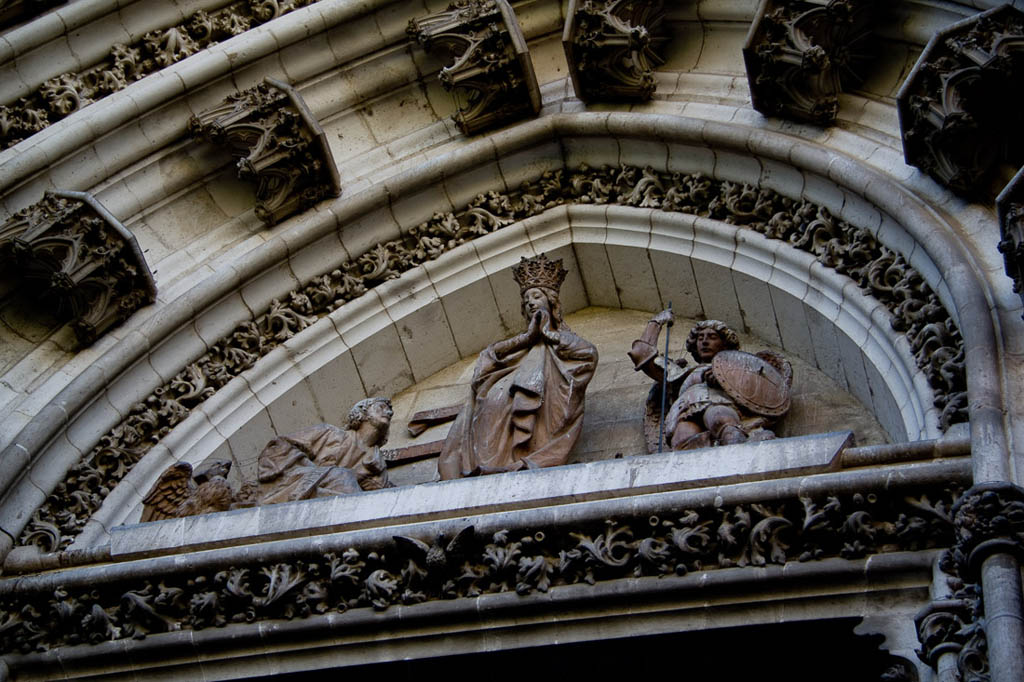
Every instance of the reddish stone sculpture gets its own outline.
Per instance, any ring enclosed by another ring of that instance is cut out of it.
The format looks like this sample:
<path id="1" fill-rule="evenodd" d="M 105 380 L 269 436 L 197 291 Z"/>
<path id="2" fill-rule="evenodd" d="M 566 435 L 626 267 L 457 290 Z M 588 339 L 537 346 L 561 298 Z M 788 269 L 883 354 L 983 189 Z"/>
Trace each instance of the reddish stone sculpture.
<path id="1" fill-rule="evenodd" d="M 259 504 L 268 504 L 391 487 L 380 446 L 386 444 L 392 413 L 391 401 L 383 398 L 370 398 L 358 402 L 349 413 L 347 428 L 343 429 L 329 424 L 319 424 L 285 436 L 280 436 L 269 442 L 258 458 Z"/>
<path id="2" fill-rule="evenodd" d="M 664 418 L 665 449 L 681 450 L 775 438 L 775 434 L 767 428 L 789 410 L 792 368 L 789 362 L 774 352 L 765 350 L 755 354 L 739 351 L 739 341 L 735 332 L 721 321 L 707 320 L 696 324 L 690 332 L 685 346 L 699 364 L 687 370 L 684 358 L 666 362 L 666 357 L 658 355 L 656 344 L 662 326 L 672 321 L 672 313 L 666 309 L 649 322 L 642 337 L 634 342 L 629 354 L 637 370 L 642 370 L 657 382 L 648 398 L 645 420 L 645 439 L 649 453 L 658 451 L 661 385 L 663 380 L 667 383 L 667 404 L 671 405 Z"/>
<path id="3" fill-rule="evenodd" d="M 598 355 L 594 346 L 571 331 L 562 318 L 558 291 L 566 274 L 561 261 L 550 261 L 543 255 L 523 260 L 512 271 L 521 291 L 523 313 L 529 324 L 525 332 L 490 345 L 479 356 L 471 385 L 471 395 L 451 428 L 439 460 L 439 471 L 442 479 L 553 466 L 565 463 L 582 430 L 585 392 L 596 367 Z"/>

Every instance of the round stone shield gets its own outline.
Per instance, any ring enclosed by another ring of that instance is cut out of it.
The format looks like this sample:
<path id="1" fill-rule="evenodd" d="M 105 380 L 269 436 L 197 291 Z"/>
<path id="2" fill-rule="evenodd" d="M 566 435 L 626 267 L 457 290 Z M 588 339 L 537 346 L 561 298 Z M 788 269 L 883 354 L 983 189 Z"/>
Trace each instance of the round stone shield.
<path id="1" fill-rule="evenodd" d="M 717 382 L 730 397 L 743 407 L 758 415 L 768 417 L 778 417 L 787 412 L 790 406 L 790 392 L 788 383 L 781 373 L 769 362 L 753 354 L 736 350 L 725 350 L 716 354 L 712 361 L 712 371 Z"/>

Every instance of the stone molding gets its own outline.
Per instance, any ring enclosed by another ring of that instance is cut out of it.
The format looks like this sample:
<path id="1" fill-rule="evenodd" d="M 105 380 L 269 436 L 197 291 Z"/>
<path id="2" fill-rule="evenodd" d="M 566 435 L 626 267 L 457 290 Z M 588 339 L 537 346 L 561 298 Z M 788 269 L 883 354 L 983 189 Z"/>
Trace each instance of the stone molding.
<path id="1" fill-rule="evenodd" d="M 88 345 L 143 306 L 153 302 L 156 297 L 156 286 L 144 257 L 133 235 L 113 216 L 89 194 L 56 190 L 45 195 L 43 200 L 19 212 L 0 227 L 0 266 L 16 280 L 16 288 L 26 296 L 36 297 L 54 318 L 63 321 L 70 320 L 80 344 Z"/>
<path id="2" fill-rule="evenodd" d="M 952 191 L 967 196 L 985 196 L 993 170 L 999 163 L 1008 162 L 1018 167 L 1021 141 L 1015 113 L 1020 107 L 1015 98 L 1021 90 L 1021 76 L 1016 66 L 1024 32 L 1024 13 L 1009 4 L 974 16 L 937 33 L 930 41 L 899 91 L 897 103 L 906 162 L 920 168 Z"/>
<path id="3" fill-rule="evenodd" d="M 239 178 L 254 183 L 256 196 L 255 214 L 266 226 L 271 226 L 298 212 L 308 209 L 324 198 L 340 196 L 341 190 L 340 177 L 323 130 L 297 91 L 285 83 L 269 77 L 260 85 L 227 98 L 222 104 L 192 117 L 189 121 L 190 132 L 224 148 L 236 158 Z"/>
<path id="4" fill-rule="evenodd" d="M 562 42 L 576 96 L 585 101 L 620 100 L 649 101 L 656 90 L 655 67 L 663 63 L 663 47 L 668 38 L 664 29 L 664 4 L 662 0 L 648 2 L 641 0 L 569 0 Z"/>
<path id="5" fill-rule="evenodd" d="M 788 199 L 769 189 L 715 180 L 699 174 L 690 175 L 628 167 L 549 171 L 517 192 L 486 191 L 460 211 L 434 215 L 430 220 L 409 229 L 403 238 L 379 243 L 359 257 L 340 264 L 284 297 L 274 300 L 266 312 L 239 326 L 166 384 L 143 400 L 76 465 L 34 516 L 19 541 L 51 552 L 68 546 L 109 493 L 139 459 L 196 407 L 266 354 L 335 309 L 364 295 L 367 291 L 466 242 L 557 206 L 579 202 L 644 207 L 700 215 L 746 227 L 815 255 L 819 263 L 851 279 L 890 310 L 892 328 L 904 334 L 941 407 L 940 427 L 967 420 L 963 343 L 956 325 L 931 289 L 901 255 L 879 243 L 870 233 L 833 217 L 828 210 L 804 200 Z"/>
<path id="6" fill-rule="evenodd" d="M 255 550 L 253 546 L 213 550 L 187 562 L 167 557 L 72 569 L 0 581 L 0 645 L 5 653 L 143 637 L 171 631 L 294 618 L 365 608 L 384 610 L 394 606 L 509 592 L 526 595 L 567 586 L 617 581 L 624 586 L 644 577 L 670 577 L 760 566 L 807 564 L 807 575 L 815 574 L 819 561 L 853 560 L 897 552 L 919 552 L 952 544 L 953 532 L 949 510 L 959 490 L 951 488 L 947 463 L 910 465 L 898 484 L 849 480 L 840 484 L 838 474 L 789 480 L 794 484 L 755 483 L 658 494 L 639 508 L 632 496 L 565 505 L 555 514 L 547 507 L 517 511 L 506 510 L 415 526 L 394 526 L 325 536 L 278 541 Z M 395 504 L 384 499 L 408 494 L 396 489 L 359 496 L 368 504 L 375 495 L 390 508 Z M 146 525 L 156 532 L 188 520 L 176 519 Z M 303 502 L 276 508 L 278 514 L 300 512 Z M 619 468 L 627 462 L 614 460 L 595 464 Z M 431 485 L 432 492 L 442 494 L 448 482 Z M 480 481 L 460 481 L 463 488 Z"/>
<path id="7" fill-rule="evenodd" d="M 845 90 L 854 88 L 863 80 L 867 64 L 870 60 L 870 41 L 878 0 L 832 0 L 825 6 L 809 2 L 787 2 L 780 0 L 761 0 L 743 51 L 753 108 L 765 115 L 798 120 L 825 126 L 834 122 L 838 109 L 838 95 Z"/>
<path id="8" fill-rule="evenodd" d="M 142 79 L 224 40 L 240 35 L 253 28 L 318 0 L 240 0 L 215 10 L 198 10 L 181 23 L 147 33 L 141 39 L 130 44 L 115 44 L 111 46 L 109 55 L 98 63 L 80 71 L 68 72 L 48 78 L 34 93 L 0 106 L 0 150 L 6 149 L 43 130 L 53 123 Z"/>
<path id="9" fill-rule="evenodd" d="M 420 19 L 410 19 L 408 30 L 410 37 L 430 52 L 440 48 L 447 53 L 450 61 L 439 73 L 440 82 L 453 96 L 457 109 L 453 117 L 462 132 L 472 135 L 487 129 L 509 124 L 540 112 L 540 93 L 526 41 L 513 10 L 506 0 L 455 0 L 447 9 Z"/>

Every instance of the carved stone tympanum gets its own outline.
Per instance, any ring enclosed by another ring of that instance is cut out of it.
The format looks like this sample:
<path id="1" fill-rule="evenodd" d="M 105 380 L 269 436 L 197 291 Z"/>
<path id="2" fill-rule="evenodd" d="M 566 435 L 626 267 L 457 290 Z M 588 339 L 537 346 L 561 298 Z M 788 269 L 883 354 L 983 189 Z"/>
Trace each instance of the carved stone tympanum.
<path id="1" fill-rule="evenodd" d="M 446 51 L 452 61 L 440 71 L 439 77 L 443 87 L 451 93 L 458 109 L 453 118 L 464 133 L 473 134 L 486 129 L 507 124 L 538 113 L 540 109 L 540 93 L 525 39 L 513 11 L 506 0 L 456 0 L 445 10 L 421 19 L 409 21 L 408 33 L 428 51 L 438 47 Z"/>
<path id="2" fill-rule="evenodd" d="M 856 86 L 863 78 L 865 66 L 870 59 L 869 39 L 877 0 L 832 0 L 825 6 L 809 2 L 786 2 L 782 0 L 762 0 L 743 49 L 753 107 L 763 114 L 827 125 L 836 118 L 839 92 Z"/>
<path id="3" fill-rule="evenodd" d="M 990 174 L 1000 161 L 1008 161 L 1018 167 L 1022 161 L 1021 146 L 1024 142 L 1018 121 L 1022 98 L 1022 71 L 1019 64 L 1024 46 L 1024 13 L 1006 4 L 955 24 L 932 37 L 897 96 L 905 162 L 918 167 L 955 192 L 968 195 L 987 194 Z"/>
<path id="4" fill-rule="evenodd" d="M 523 260 L 513 268 L 513 275 L 520 287 L 523 314 L 529 324 L 526 331 L 488 346 L 478 357 L 471 385 L 471 394 L 450 430 L 439 460 L 439 471 L 443 479 L 560 465 L 565 463 L 582 430 L 585 393 L 596 367 L 598 356 L 595 346 L 572 332 L 562 319 L 559 290 L 567 273 L 560 260 L 550 261 L 543 255 Z"/>
<path id="5" fill-rule="evenodd" d="M 139 308 L 155 300 L 156 286 L 144 257 L 133 235 L 111 214 L 89 194 L 70 191 L 47 192 L 43 200 L 20 211 L 0 227 L 0 276 L 13 278 L 18 289 L 36 297 L 59 319 L 70 320 L 81 344 L 90 344 L 108 329 L 124 320 Z"/>
<path id="6" fill-rule="evenodd" d="M 668 37 L 663 29 L 664 7 L 662 1 L 624 0 L 570 0 L 562 40 L 576 96 L 584 100 L 649 100 L 656 89 L 654 68 L 663 63 L 662 48 Z"/>
<path id="7" fill-rule="evenodd" d="M 634 342 L 629 354 L 636 368 L 643 371 L 657 382 L 648 396 L 645 415 L 645 439 L 649 452 L 657 452 L 662 440 L 661 421 L 664 420 L 664 449 L 682 450 L 768 439 L 776 437 L 768 427 L 789 410 L 792 369 L 790 363 L 774 352 L 762 351 L 755 355 L 740 351 L 737 333 L 720 321 L 708 320 L 697 323 L 687 336 L 686 347 L 698 364 L 687 370 L 685 358 L 673 360 L 658 355 L 656 345 L 662 326 L 673 321 L 671 310 L 660 312 L 649 322 L 642 337 Z M 664 417 L 660 412 L 663 381 L 666 395 Z"/>
<path id="8" fill-rule="evenodd" d="M 191 118 L 188 125 L 191 133 L 224 147 L 238 159 L 238 176 L 256 184 L 256 216 L 265 223 L 272 225 L 295 213 L 306 209 L 327 197 L 341 195 L 340 178 L 323 130 L 298 93 L 288 85 L 268 77 L 260 85 L 227 98 L 223 104 Z"/>

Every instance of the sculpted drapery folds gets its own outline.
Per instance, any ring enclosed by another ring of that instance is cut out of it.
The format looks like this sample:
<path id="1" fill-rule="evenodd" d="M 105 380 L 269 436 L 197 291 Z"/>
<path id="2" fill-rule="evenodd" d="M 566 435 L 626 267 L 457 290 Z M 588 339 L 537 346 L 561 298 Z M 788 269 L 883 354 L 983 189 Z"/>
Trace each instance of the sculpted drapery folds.
<path id="1" fill-rule="evenodd" d="M 265 447 L 258 460 L 259 498 L 261 505 L 391 487 L 380 446 L 386 444 L 392 413 L 391 401 L 383 398 L 370 398 L 358 402 L 349 413 L 347 428 L 343 429 L 329 424 L 318 424 L 288 435 L 275 438 Z"/>
<path id="2" fill-rule="evenodd" d="M 550 262 L 544 254 L 530 259 L 523 258 L 513 269 L 513 275 L 520 287 L 523 313 L 529 324 L 525 332 L 490 345 L 479 355 L 471 385 L 471 395 L 451 428 L 439 460 L 439 471 L 442 479 L 560 465 L 565 463 L 582 430 L 585 392 L 596 367 L 598 355 L 594 346 L 571 331 L 562 318 L 558 291 L 567 273 L 560 260 Z"/>
<path id="3" fill-rule="evenodd" d="M 666 382 L 668 410 L 664 416 L 665 449 L 681 450 L 775 438 L 774 434 L 768 427 L 789 409 L 793 367 L 783 358 L 770 350 L 752 354 L 739 351 L 740 343 L 735 331 L 722 322 L 713 319 L 699 322 L 691 329 L 686 342 L 687 349 L 698 364 L 686 369 L 686 359 L 671 360 L 658 354 L 656 345 L 662 326 L 673 321 L 672 311 L 666 310 L 652 318 L 640 339 L 635 340 L 629 353 L 636 369 L 643 371 L 657 382 L 648 396 L 645 419 L 645 439 L 649 452 L 657 452 L 659 442 L 660 402 L 662 380 Z"/>

